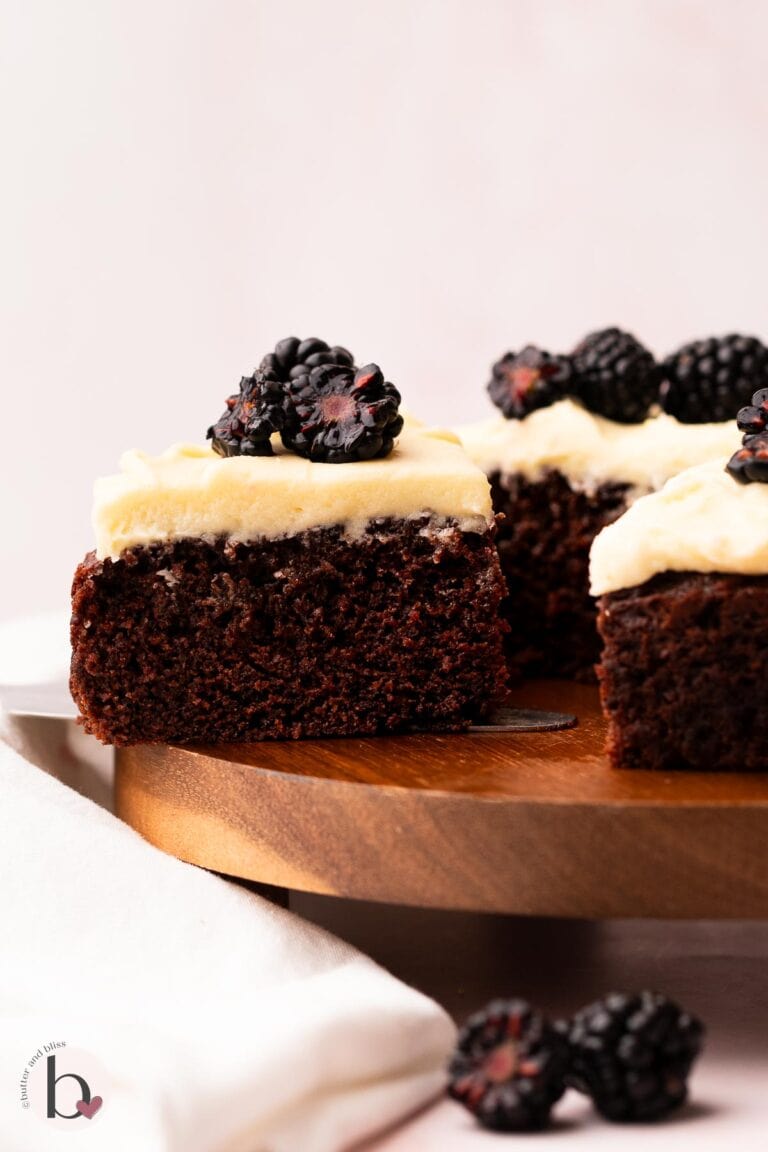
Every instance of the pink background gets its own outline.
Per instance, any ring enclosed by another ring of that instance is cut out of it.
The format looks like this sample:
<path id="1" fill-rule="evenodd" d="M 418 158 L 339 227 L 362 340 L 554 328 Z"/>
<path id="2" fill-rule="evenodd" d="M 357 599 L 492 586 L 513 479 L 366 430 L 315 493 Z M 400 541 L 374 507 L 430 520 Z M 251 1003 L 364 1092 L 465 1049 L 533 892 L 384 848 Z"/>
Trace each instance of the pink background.
<path id="1" fill-rule="evenodd" d="M 768 337 L 765 325 L 768 179 L 766 146 L 768 5 L 751 0 L 462 0 L 124 0 L 5 0 L 0 9 L 0 114 L 3 172 L 0 188 L 0 344 L 3 432 L 2 471 L 3 615 L 65 604 L 72 568 L 90 544 L 90 492 L 93 476 L 113 470 L 125 446 L 158 450 L 175 439 L 200 439 L 230 390 L 275 340 L 288 333 L 318 334 L 381 363 L 416 413 L 438 421 L 483 413 L 487 365 L 505 348 L 531 340 L 566 348 L 588 328 L 616 322 L 636 330 L 658 353 L 698 335 L 738 328 Z"/>

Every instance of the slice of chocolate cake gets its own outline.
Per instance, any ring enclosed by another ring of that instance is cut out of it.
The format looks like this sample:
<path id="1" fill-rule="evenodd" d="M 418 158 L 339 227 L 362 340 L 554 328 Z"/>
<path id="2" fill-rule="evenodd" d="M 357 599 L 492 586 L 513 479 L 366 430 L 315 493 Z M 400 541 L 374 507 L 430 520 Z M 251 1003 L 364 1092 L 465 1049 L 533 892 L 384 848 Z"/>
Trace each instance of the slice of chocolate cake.
<path id="1" fill-rule="evenodd" d="M 121 474 L 96 482 L 94 519 L 96 547 L 76 571 L 73 594 L 71 687 L 86 728 L 106 743 L 211 742 L 386 733 L 412 729 L 458 731 L 499 703 L 506 686 L 499 607 L 504 588 L 494 542 L 495 528 L 488 483 L 451 434 L 409 428 L 401 433 L 388 399 L 373 394 L 367 370 L 325 371 L 322 362 L 290 377 L 286 412 L 274 381 L 248 377 L 213 431 L 215 448 L 179 445 L 155 459 L 134 451 L 123 458 Z M 280 426 L 292 450 L 278 444 L 274 425 Z M 321 411 L 316 423 L 307 408 L 311 398 Z M 382 434 L 381 404 L 389 423 Z"/>
<path id="2" fill-rule="evenodd" d="M 621 519 L 603 531 L 594 542 L 591 559 L 592 590 L 599 599 L 599 627 L 605 645 L 598 670 L 603 707 L 608 719 L 608 753 L 613 767 L 747 771 L 768 769 L 768 731 L 760 719 L 768 681 L 768 653 L 757 624 L 768 614 L 768 484 L 741 486 L 727 473 L 723 459 L 687 470 L 668 482 L 662 490 L 638 500 Z M 763 466 L 768 479 L 768 443 Z"/>
<path id="3" fill-rule="evenodd" d="M 732 446 L 732 412 L 750 393 L 749 382 L 767 369 L 753 338 L 727 337 L 687 347 L 658 367 L 650 353 L 628 334 L 611 328 L 588 336 L 569 356 L 554 356 L 532 347 L 502 357 L 494 367 L 488 391 L 503 415 L 457 429 L 467 452 L 491 480 L 494 510 L 502 516 L 497 541 L 509 593 L 502 608 L 510 625 L 506 646 L 510 669 L 518 675 L 593 679 L 601 644 L 596 625 L 597 610 L 589 591 L 588 566 L 590 546 L 596 534 L 622 514 L 638 497 L 655 490 L 683 469 L 727 454 Z M 741 398 L 724 415 L 723 404 L 735 395 Z M 668 409 L 659 412 L 657 400 Z"/>

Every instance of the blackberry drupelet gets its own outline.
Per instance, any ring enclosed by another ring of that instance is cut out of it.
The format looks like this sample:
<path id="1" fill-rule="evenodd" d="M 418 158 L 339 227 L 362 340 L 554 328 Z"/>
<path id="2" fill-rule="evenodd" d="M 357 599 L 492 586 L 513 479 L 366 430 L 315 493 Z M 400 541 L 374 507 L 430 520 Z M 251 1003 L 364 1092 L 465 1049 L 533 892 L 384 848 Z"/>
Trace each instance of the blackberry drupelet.
<path id="1" fill-rule="evenodd" d="M 541 1130 L 547 1125 L 552 1107 L 563 1094 L 568 1060 L 567 1040 L 523 1000 L 495 1000 L 468 1019 L 461 1031 L 449 1069 L 449 1094 L 472 1112 L 484 1127 L 501 1131 Z"/>
<path id="2" fill-rule="evenodd" d="M 399 414 L 400 395 L 394 385 L 386 381 L 379 367 L 374 363 L 358 369 L 342 364 L 321 364 L 292 376 L 286 384 L 285 422 L 281 432 L 283 443 L 299 455 L 318 462 L 343 463 L 387 456 L 403 426 L 403 419 Z"/>
<path id="3" fill-rule="evenodd" d="M 240 392 L 229 397 L 226 410 L 215 424 L 208 429 L 206 437 L 213 440 L 213 449 L 221 456 L 250 455 L 272 455 L 270 438 L 273 433 L 281 430 L 284 422 L 284 387 L 272 374 L 257 370 L 252 376 L 241 378 Z"/>
<path id="4" fill-rule="evenodd" d="M 656 993 L 645 991 L 635 995 L 613 994 L 577 1012 L 567 1031 L 572 1054 L 567 1083 L 591 1096 L 598 1111 L 611 1121 L 650 1121 L 660 1118 L 681 1105 L 687 1097 L 687 1078 L 702 1045 L 703 1025 L 672 1001 Z"/>
<path id="5" fill-rule="evenodd" d="M 507 419 L 521 419 L 536 409 L 548 406 L 567 395 L 572 375 L 572 367 L 569 357 L 551 354 L 533 345 L 529 345 L 517 353 L 509 352 L 493 365 L 491 379 L 487 386 L 490 398 Z"/>
<path id="6" fill-rule="evenodd" d="M 740 409 L 737 415 L 737 426 L 743 433 L 751 435 L 760 433 L 766 430 L 768 426 L 768 387 L 759 390 L 752 395 L 750 404 Z"/>
<path id="7" fill-rule="evenodd" d="M 633 335 L 613 327 L 591 333 L 572 352 L 575 376 L 574 391 L 587 409 L 620 423 L 640 423 L 647 417 L 650 406 L 656 401 L 660 374 L 654 357 Z"/>
<path id="8" fill-rule="evenodd" d="M 745 435 L 743 439 L 743 446 L 733 454 L 726 466 L 726 470 L 733 478 L 742 483 L 759 482 L 768 483 L 768 431 L 755 434 Z"/>
<path id="9" fill-rule="evenodd" d="M 660 403 L 665 411 L 685 424 L 732 420 L 734 412 L 747 403 L 752 393 L 768 386 L 768 349 L 758 338 L 732 334 L 718 338 L 712 337 L 686 344 L 662 363 L 663 380 L 660 390 Z"/>
<path id="10" fill-rule="evenodd" d="M 278 342 L 272 352 L 265 355 L 259 367 L 264 371 L 274 374 L 274 378 L 284 383 L 299 376 L 304 375 L 307 370 L 323 365 L 337 365 L 353 366 L 353 355 L 346 349 L 340 346 L 330 346 L 323 340 L 313 337 L 302 340 L 296 337 L 288 337 Z"/>

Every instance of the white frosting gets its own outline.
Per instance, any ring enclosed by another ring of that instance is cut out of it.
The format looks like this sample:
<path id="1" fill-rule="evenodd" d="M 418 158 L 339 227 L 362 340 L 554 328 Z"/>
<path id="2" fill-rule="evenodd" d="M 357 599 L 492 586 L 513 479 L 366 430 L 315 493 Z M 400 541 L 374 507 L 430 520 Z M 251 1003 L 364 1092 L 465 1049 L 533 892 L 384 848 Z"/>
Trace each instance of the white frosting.
<path id="1" fill-rule="evenodd" d="M 418 428 L 408 425 L 388 458 L 337 465 L 309 462 L 276 446 L 275 456 L 220 458 L 209 446 L 175 445 L 156 458 L 135 450 L 123 454 L 120 473 L 96 481 L 94 497 L 93 522 L 98 558 L 116 557 L 127 548 L 160 540 L 223 535 L 236 540 L 290 536 L 317 527 L 343 526 L 347 536 L 360 536 L 371 520 L 382 518 L 411 518 L 426 514 L 439 520 L 455 519 L 463 531 L 485 532 L 493 519 L 487 476 L 465 455 L 456 436 L 447 431 Z"/>
<path id="2" fill-rule="evenodd" d="M 757 575 L 768 575 L 768 485 L 760 483 L 740 484 L 725 471 L 726 457 L 690 469 L 673 478 L 659 491 L 640 498 L 617 521 L 603 529 L 593 542 L 590 560 L 591 593 L 598 595 L 640 585 L 656 574 L 668 571 L 717 572 Z"/>
<path id="3" fill-rule="evenodd" d="M 734 421 L 704 424 L 683 424 L 663 412 L 639 424 L 621 424 L 592 413 L 569 398 L 548 407 L 536 410 L 522 420 L 508 420 L 500 416 L 455 429 L 469 455 L 486 473 L 521 474 L 531 481 L 539 480 L 548 470 L 559 470 L 574 488 L 591 492 L 605 482 L 624 483 L 637 490 L 637 494 L 659 488 L 672 476 L 689 467 L 734 452 L 741 442 Z"/>

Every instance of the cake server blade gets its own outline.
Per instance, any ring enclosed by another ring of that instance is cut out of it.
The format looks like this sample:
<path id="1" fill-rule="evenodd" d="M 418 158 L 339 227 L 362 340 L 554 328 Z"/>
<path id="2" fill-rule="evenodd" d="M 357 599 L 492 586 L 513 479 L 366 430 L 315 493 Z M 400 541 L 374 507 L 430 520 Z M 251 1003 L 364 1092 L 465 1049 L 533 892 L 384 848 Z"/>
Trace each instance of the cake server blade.
<path id="1" fill-rule="evenodd" d="M 77 717 L 78 711 L 71 697 L 67 683 L 63 681 L 26 685 L 0 685 L 0 706 L 9 715 L 73 720 Z M 573 727 L 578 723 L 575 715 L 552 711 L 504 707 L 496 710 L 486 723 L 473 725 L 468 729 L 472 733 L 525 732 L 556 731 Z"/>
<path id="2" fill-rule="evenodd" d="M 19 717 L 36 717 L 72 720 L 76 719 L 78 712 L 65 679 L 46 683 L 14 685 L 0 685 L 0 707 L 9 715 Z"/>
<path id="3" fill-rule="evenodd" d="M 503 707 L 496 710 L 486 723 L 470 725 L 469 733 L 530 732 L 556 731 L 568 729 L 576 726 L 578 722 L 576 715 L 544 710 Z"/>

